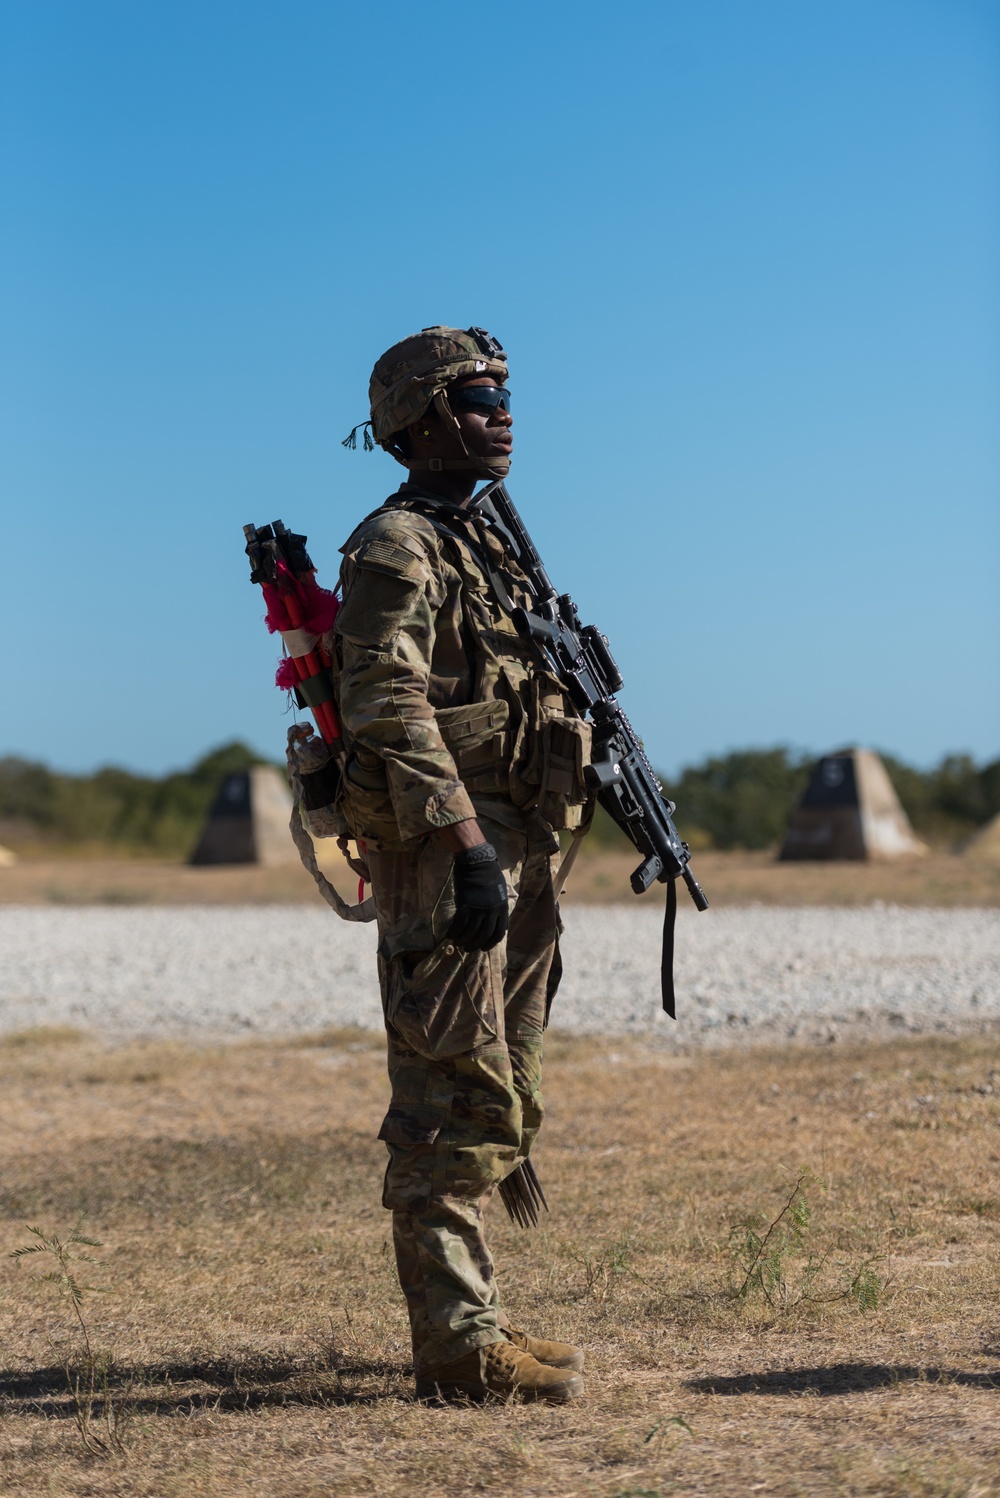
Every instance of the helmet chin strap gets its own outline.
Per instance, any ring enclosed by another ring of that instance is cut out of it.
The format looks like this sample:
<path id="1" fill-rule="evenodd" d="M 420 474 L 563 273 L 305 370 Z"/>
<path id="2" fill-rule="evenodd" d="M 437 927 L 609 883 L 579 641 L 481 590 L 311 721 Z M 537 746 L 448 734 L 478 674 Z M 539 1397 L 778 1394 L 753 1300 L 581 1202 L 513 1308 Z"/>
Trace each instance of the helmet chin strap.
<path id="1" fill-rule="evenodd" d="M 432 472 L 465 471 L 482 478 L 503 479 L 509 472 L 511 459 L 505 455 L 489 458 L 469 455 L 460 426 L 453 412 L 444 390 L 439 390 L 434 397 L 433 404 L 446 426 L 450 428 L 464 456 L 460 458 L 403 459 L 405 466 L 412 470 L 422 470 Z"/>
<path id="2" fill-rule="evenodd" d="M 491 458 L 483 458 L 443 459 L 439 458 L 423 459 L 400 458 L 404 466 L 413 471 L 446 472 L 457 471 L 472 472 L 476 477 L 499 479 L 505 478 L 510 471 L 511 459 L 505 456 Z"/>

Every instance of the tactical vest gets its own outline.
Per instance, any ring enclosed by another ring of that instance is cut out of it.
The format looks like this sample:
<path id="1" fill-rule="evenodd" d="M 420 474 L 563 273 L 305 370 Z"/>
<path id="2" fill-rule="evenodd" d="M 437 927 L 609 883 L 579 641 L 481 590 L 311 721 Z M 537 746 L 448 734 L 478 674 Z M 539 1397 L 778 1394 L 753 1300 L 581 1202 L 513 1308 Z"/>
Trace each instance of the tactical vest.
<path id="1" fill-rule="evenodd" d="M 512 603 L 528 602 L 524 580 L 495 539 L 478 532 L 476 544 L 465 532 L 462 511 L 419 498 L 395 497 L 361 523 L 342 551 L 350 553 L 372 518 L 412 511 L 433 527 L 446 560 L 459 576 L 463 620 L 462 635 L 471 683 L 469 702 L 435 709 L 436 724 L 478 813 L 509 823 L 513 807 L 517 826 L 525 814 L 538 815 L 555 830 L 577 829 L 589 815 L 593 804 L 584 778 L 591 752 L 591 726 L 580 718 L 556 676 L 546 668 L 534 643 L 518 634 L 509 613 Z M 400 845 L 383 763 L 376 753 L 349 740 L 341 811 L 352 836 L 381 847 Z M 377 540 L 361 543 L 356 564 L 377 567 Z M 335 675 L 343 662 L 335 652 Z"/>

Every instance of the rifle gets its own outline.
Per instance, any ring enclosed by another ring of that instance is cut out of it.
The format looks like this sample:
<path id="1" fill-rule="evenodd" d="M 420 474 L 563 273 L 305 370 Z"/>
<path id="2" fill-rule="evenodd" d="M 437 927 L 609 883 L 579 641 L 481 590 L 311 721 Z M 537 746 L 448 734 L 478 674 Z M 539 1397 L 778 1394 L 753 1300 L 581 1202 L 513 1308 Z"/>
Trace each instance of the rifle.
<path id="1" fill-rule="evenodd" d="M 664 1012 L 676 1018 L 673 978 L 673 946 L 677 877 L 682 878 L 698 911 L 709 909 L 709 902 L 690 867 L 690 851 L 673 822 L 674 804 L 666 799 L 640 740 L 615 696 L 625 685 L 606 638 L 594 625 L 582 626 L 575 603 L 568 594 L 557 595 L 538 553 L 502 481 L 490 484 L 474 497 L 469 508 L 488 520 L 528 579 L 534 608 L 511 607 L 511 616 L 519 634 L 534 641 L 545 662 L 561 682 L 578 711 L 590 719 L 593 731 L 593 755 L 586 775 L 601 805 L 643 857 L 630 879 L 635 894 L 644 893 L 654 881 L 668 884 L 661 965 L 661 989 Z"/>

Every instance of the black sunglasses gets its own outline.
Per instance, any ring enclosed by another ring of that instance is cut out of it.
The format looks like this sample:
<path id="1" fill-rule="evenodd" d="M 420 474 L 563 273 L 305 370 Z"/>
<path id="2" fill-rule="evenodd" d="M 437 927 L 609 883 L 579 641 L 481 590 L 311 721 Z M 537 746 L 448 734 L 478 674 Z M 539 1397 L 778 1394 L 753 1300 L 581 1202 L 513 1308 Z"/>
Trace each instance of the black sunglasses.
<path id="1" fill-rule="evenodd" d="M 493 410 L 498 408 L 509 414 L 510 409 L 510 389 L 494 386 L 466 386 L 448 390 L 448 400 L 453 410 L 457 408 L 470 409 L 479 408 Z"/>

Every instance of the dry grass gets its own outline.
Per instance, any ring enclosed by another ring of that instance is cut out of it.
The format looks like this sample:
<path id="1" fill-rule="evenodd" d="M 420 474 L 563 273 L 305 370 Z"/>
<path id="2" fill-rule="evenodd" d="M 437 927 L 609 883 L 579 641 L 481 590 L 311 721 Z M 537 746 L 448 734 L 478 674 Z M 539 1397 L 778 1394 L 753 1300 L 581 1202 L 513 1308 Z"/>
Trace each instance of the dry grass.
<path id="1" fill-rule="evenodd" d="M 885 863 L 778 863 L 772 853 L 702 853 L 694 859 L 698 875 L 715 907 L 760 903 L 772 905 L 867 905 L 877 900 L 911 906 L 971 906 L 1000 904 L 1000 863 L 943 853 Z M 204 904 L 313 902 L 318 899 L 311 879 L 298 864 L 270 870 L 256 867 L 190 868 L 176 861 L 132 859 L 52 858 L 24 860 L 12 868 L 0 869 L 0 904 Z M 634 901 L 628 880 L 638 856 L 592 851 L 586 845 L 568 884 L 567 902 Z M 353 899 L 358 885 L 332 844 L 321 848 L 324 867 L 341 892 Z M 649 902 L 663 898 L 658 886 L 644 898 Z"/>
<path id="2" fill-rule="evenodd" d="M 696 853 L 692 864 L 714 907 L 754 904 L 779 905 L 865 906 L 875 901 L 911 906 L 978 906 L 1000 904 L 1000 862 L 978 861 L 948 852 L 884 862 L 778 862 L 773 852 L 706 852 Z M 586 852 L 586 845 L 570 878 L 566 896 L 572 901 L 603 904 L 613 899 L 634 900 L 628 880 L 639 859 L 633 854 Z M 660 899 L 658 885 L 645 899 Z"/>
<path id="3" fill-rule="evenodd" d="M 274 868 L 250 866 L 190 867 L 177 860 L 103 857 L 58 859 L 48 858 L 24 859 L 10 868 L 0 868 L 0 904 L 204 905 L 294 903 L 320 903 L 312 878 L 298 862 Z M 355 899 L 358 881 L 334 849 L 325 851 L 324 869 L 342 894 Z"/>
<path id="4" fill-rule="evenodd" d="M 383 1148 L 374 1139 L 386 1095 L 379 1043 L 360 1033 L 205 1051 L 163 1044 L 108 1048 L 70 1032 L 37 1031 L 0 1045 L 0 1115 L 6 1154 L 0 1209 L 5 1253 L 27 1240 L 26 1223 L 64 1234 L 76 1224 L 101 1243 L 83 1302 L 110 1399 L 123 1406 L 125 1455 L 88 1456 L 74 1426 L 63 1366 L 80 1367 L 80 1339 L 56 1286 L 32 1283 L 32 1262 L 3 1260 L 0 1489 L 5 1495 L 281 1495 L 544 1495 L 548 1498 L 654 1498 L 671 1493 L 983 1498 L 1000 1493 L 998 1270 L 1000 1074 L 988 1042 L 915 1040 L 865 1048 L 668 1056 L 648 1047 L 551 1037 L 548 1061 L 549 1116 L 537 1162 L 554 1210 L 538 1233 L 515 1231 L 491 1208 L 492 1234 L 509 1308 L 527 1328 L 580 1341 L 588 1348 L 588 1398 L 577 1407 L 424 1409 L 409 1400 L 407 1331 L 378 1200 Z M 735 1295 L 742 1273 L 730 1250 L 732 1224 L 775 1216 L 800 1173 L 813 1214 L 807 1237 L 824 1265 L 810 1282 L 803 1254 L 790 1245 L 769 1297 Z M 862 1263 L 887 1287 L 866 1312 L 846 1292 Z"/>

